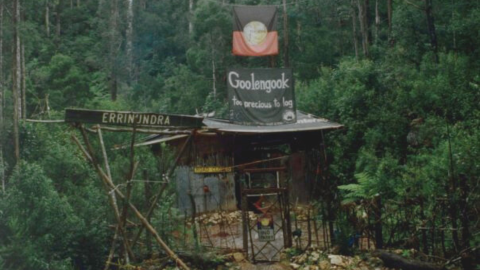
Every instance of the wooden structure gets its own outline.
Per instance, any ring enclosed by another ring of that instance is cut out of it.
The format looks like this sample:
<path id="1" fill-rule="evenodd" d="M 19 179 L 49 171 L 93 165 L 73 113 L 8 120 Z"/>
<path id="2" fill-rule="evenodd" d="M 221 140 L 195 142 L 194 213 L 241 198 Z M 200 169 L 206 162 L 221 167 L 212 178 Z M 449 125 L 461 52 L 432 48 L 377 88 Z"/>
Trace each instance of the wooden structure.
<path id="1" fill-rule="evenodd" d="M 192 214 L 211 211 L 242 209 L 243 231 L 243 250 L 255 261 L 272 260 L 270 254 L 259 260 L 257 256 L 264 255 L 266 246 L 273 246 L 275 257 L 283 247 L 292 245 L 292 236 L 289 211 L 290 201 L 308 201 L 309 197 L 316 188 L 318 177 L 308 178 L 304 169 L 309 162 L 306 153 L 313 148 L 321 153 L 312 166 L 318 175 L 326 165 L 325 144 L 322 131 L 341 128 L 340 124 L 299 112 L 296 123 L 274 126 L 244 126 L 217 119 L 203 119 L 202 126 L 198 128 L 199 118 L 191 116 L 160 115 L 123 112 L 95 111 L 93 117 L 88 117 L 89 111 L 71 110 L 67 112 L 66 122 L 70 122 L 80 131 L 84 144 L 72 133 L 73 139 L 86 158 L 94 167 L 106 189 L 117 224 L 114 240 L 106 268 L 110 265 L 116 241 L 123 241 L 125 262 L 135 257 L 132 251 L 144 229 L 150 233 L 161 248 L 183 269 L 189 268 L 162 239 L 149 220 L 163 192 L 174 176 L 178 195 L 178 207 Z M 159 143 L 167 143 L 178 149 L 174 163 L 164 177 L 164 182 L 153 197 L 148 211 L 142 213 L 130 200 L 132 189 L 132 180 L 138 165 L 134 158 L 136 146 L 151 145 L 152 149 L 161 155 Z M 103 141 L 102 131 L 132 132 L 131 144 L 122 148 L 130 148 L 130 168 L 123 193 L 112 178 L 106 150 Z M 248 217 L 249 210 L 260 213 L 263 218 L 279 214 L 280 219 L 271 218 L 272 233 L 271 238 L 265 237 L 261 247 L 253 240 L 258 240 L 258 236 L 252 236 L 252 232 L 268 236 L 268 230 L 255 220 L 252 224 Z M 129 209 L 142 224 L 134 238 L 129 240 L 125 230 L 127 223 L 126 217 Z M 91 128 L 85 128 L 82 123 L 127 125 L 131 127 L 116 128 L 95 125 Z M 95 151 L 90 141 L 89 132 L 98 135 L 100 148 Z M 136 142 L 136 133 L 154 134 L 147 141 Z M 277 233 L 282 235 L 282 246 L 275 246 L 273 242 Z M 123 210 L 117 202 L 118 197 L 123 201 Z M 173 122 L 181 124 L 174 127 Z M 104 161 L 97 160 L 100 155 Z M 82 119 L 86 114 L 88 119 Z"/>
<path id="2" fill-rule="evenodd" d="M 180 212 L 200 214 L 205 212 L 242 210 L 243 228 L 243 249 L 253 261 L 272 261 L 283 247 L 292 246 L 292 234 L 289 210 L 291 202 L 295 204 L 307 204 L 322 188 L 319 184 L 327 165 L 323 131 L 341 128 L 341 125 L 297 111 L 297 123 L 273 126 L 250 126 L 233 124 L 223 120 L 205 119 L 203 129 L 195 132 L 192 137 L 176 137 L 172 135 L 160 135 L 150 137 L 149 142 L 164 142 L 180 150 L 189 142 L 186 153 L 180 158 L 174 177 L 178 198 L 178 206 Z M 256 228 L 256 224 L 248 221 L 248 212 L 262 213 L 262 205 L 276 205 L 274 213 L 268 213 L 277 216 L 275 234 L 280 234 L 284 241 L 277 242 L 254 243 L 253 239 L 258 239 L 259 232 Z M 274 251 L 269 255 L 261 252 L 269 245 Z M 312 152 L 318 153 L 314 158 Z"/>

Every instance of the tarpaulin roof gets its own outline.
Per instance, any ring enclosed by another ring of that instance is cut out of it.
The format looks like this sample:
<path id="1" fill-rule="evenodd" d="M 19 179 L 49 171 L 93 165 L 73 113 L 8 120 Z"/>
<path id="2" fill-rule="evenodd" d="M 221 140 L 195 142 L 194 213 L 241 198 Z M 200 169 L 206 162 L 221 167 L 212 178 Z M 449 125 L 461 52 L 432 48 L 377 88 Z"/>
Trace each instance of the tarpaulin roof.
<path id="1" fill-rule="evenodd" d="M 338 129 L 343 127 L 343 125 L 330 121 L 326 119 L 317 117 L 311 114 L 307 114 L 297 110 L 297 121 L 294 123 L 279 125 L 247 125 L 235 124 L 223 119 L 204 118 L 203 123 L 208 129 L 215 129 L 213 130 L 229 133 L 252 133 L 254 134 L 267 133 L 300 132 L 305 131 L 326 130 L 331 129 Z"/>

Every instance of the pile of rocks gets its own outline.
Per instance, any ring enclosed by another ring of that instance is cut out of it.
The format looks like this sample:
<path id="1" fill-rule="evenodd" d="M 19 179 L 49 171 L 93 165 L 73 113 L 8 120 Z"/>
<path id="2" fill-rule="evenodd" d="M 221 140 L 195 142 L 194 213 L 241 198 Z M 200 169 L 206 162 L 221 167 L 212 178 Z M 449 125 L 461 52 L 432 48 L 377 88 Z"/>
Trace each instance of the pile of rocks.
<path id="1" fill-rule="evenodd" d="M 363 259 L 358 256 L 353 257 L 340 255 L 329 254 L 326 252 L 316 248 L 310 248 L 301 254 L 294 256 L 290 258 L 290 267 L 294 269 L 303 270 L 319 270 L 342 269 L 376 270 L 381 270 L 385 269 L 382 265 L 382 261 L 376 258 L 372 257 L 367 260 Z"/>
<path id="2" fill-rule="evenodd" d="M 227 211 L 219 211 L 221 212 L 210 213 L 206 213 L 199 216 L 195 219 L 198 224 L 208 225 L 227 224 L 229 225 L 238 223 L 242 221 L 241 211 L 225 212 Z M 254 213 L 250 211 L 251 212 L 248 212 L 249 219 L 253 221 L 257 219 L 257 215 Z"/>

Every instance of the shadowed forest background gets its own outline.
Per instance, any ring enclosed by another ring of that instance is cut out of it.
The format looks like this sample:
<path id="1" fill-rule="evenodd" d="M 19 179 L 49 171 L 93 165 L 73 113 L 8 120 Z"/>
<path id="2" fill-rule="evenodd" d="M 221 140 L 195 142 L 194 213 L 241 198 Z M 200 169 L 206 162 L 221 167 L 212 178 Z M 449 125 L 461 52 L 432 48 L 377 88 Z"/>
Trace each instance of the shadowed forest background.
<path id="1" fill-rule="evenodd" d="M 285 29 L 284 5 L 281 0 L 184 0 L 0 0 L 0 269 L 102 269 L 110 249 L 113 218 L 102 186 L 94 172 L 71 140 L 71 129 L 65 124 L 30 123 L 25 119 L 63 119 L 66 107 L 146 112 L 190 114 L 215 112 L 216 117 L 227 117 L 225 72 L 228 67 L 292 67 L 295 75 L 295 92 L 298 109 L 344 124 L 344 129 L 326 134 L 329 162 L 324 194 L 336 210 L 329 213 L 331 219 L 344 226 L 343 232 L 354 231 L 353 226 L 341 208 L 352 204 L 356 211 L 380 197 L 383 204 L 383 247 L 414 248 L 428 255 L 449 259 L 462 257 L 463 267 L 477 267 L 473 261 L 480 245 L 480 0 L 286 0 L 287 29 Z M 277 5 L 280 55 L 273 57 L 252 58 L 238 57 L 231 55 L 232 29 L 231 7 L 235 5 Z M 137 174 L 147 173 L 153 178 L 161 178 L 172 161 L 170 155 L 154 158 L 148 149 L 138 149 L 137 158 L 143 160 Z M 129 167 L 128 151 L 119 150 L 110 157 L 115 178 L 124 179 Z M 106 134 L 107 149 L 130 140 L 129 134 Z M 175 204 L 173 189 L 161 199 L 156 216 Z M 131 198 L 140 205 L 145 204 L 143 195 Z M 441 232 L 428 229 L 436 226 L 446 228 Z M 443 244 L 434 240 L 443 237 Z"/>

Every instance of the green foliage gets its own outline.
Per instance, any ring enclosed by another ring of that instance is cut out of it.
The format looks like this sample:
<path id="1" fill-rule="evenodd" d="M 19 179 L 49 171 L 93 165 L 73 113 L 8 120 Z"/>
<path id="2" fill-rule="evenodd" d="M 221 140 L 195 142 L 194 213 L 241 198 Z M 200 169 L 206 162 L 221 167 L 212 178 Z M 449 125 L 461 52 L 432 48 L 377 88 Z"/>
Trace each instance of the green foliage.
<path id="1" fill-rule="evenodd" d="M 2 244 L 1 248 L 3 264 L 8 269 L 49 269 L 54 265 L 60 269 L 70 269 L 71 259 L 67 255 L 72 248 L 71 244 L 75 232 L 83 225 L 81 221 L 75 214 L 72 208 L 66 199 L 61 197 L 56 191 L 51 180 L 45 176 L 42 169 L 37 165 L 22 163 L 17 168 L 11 178 L 11 184 L 8 194 L 1 199 L 2 213 L 0 220 Z"/>
<path id="2" fill-rule="evenodd" d="M 451 178 L 470 189 L 469 206 L 477 199 L 480 151 L 480 75 L 480 6 L 478 1 L 432 1 L 438 51 L 433 50 L 423 2 L 394 1 L 391 33 L 388 27 L 386 1 L 378 1 L 380 25 L 375 22 L 375 9 L 371 0 L 369 10 L 370 56 L 363 56 L 357 5 L 337 0 L 287 2 L 288 29 L 283 29 L 281 9 L 277 24 L 280 37 L 280 55 L 272 59 L 231 56 L 231 1 L 200 0 L 189 10 L 188 1 L 134 1 L 132 69 L 128 69 L 126 46 L 126 1 L 23 1 L 20 30 L 25 52 L 27 118 L 43 118 L 62 119 L 65 107 L 193 114 L 197 112 L 216 112 L 215 117 L 227 117 L 225 70 L 232 66 L 256 67 L 283 66 L 284 32 L 289 34 L 288 53 L 295 75 L 297 108 L 344 124 L 344 130 L 326 133 L 331 186 L 340 185 L 336 201 L 369 199 L 379 193 L 385 201 L 423 198 L 426 220 L 434 215 L 435 197 L 461 197 L 462 190 L 447 191 Z M 112 219 L 102 185 L 71 140 L 71 134 L 64 126 L 21 124 L 22 165 L 14 171 L 11 122 L 13 109 L 12 82 L 13 26 L 7 11 L 4 15 L 3 76 L 0 83 L 5 89 L 4 127 L 0 131 L 6 163 L 0 166 L 7 169 L 7 191 L 0 201 L 0 265 L 6 269 L 99 269 L 103 264 L 111 235 L 107 228 Z M 103 134 L 116 181 L 124 181 L 131 165 L 127 150 L 110 151 L 116 145 L 128 145 L 131 137 L 125 134 Z M 153 157 L 148 149 L 138 149 L 135 157 L 141 164 L 134 178 L 141 179 L 144 173 L 158 181 L 171 160 L 170 152 L 163 148 L 164 161 Z M 169 196 L 152 219 L 160 229 L 162 218 L 177 214 L 172 209 L 175 199 Z M 132 202 L 144 204 L 141 186 L 135 186 Z M 273 4 L 268 1 L 248 1 L 242 4 Z M 115 102 L 111 95 L 113 89 L 119 90 Z M 478 237 L 472 237 L 472 246 L 478 246 Z M 359 47 L 355 55 L 354 39 Z M 412 222 L 421 222 L 417 216 Z"/>

